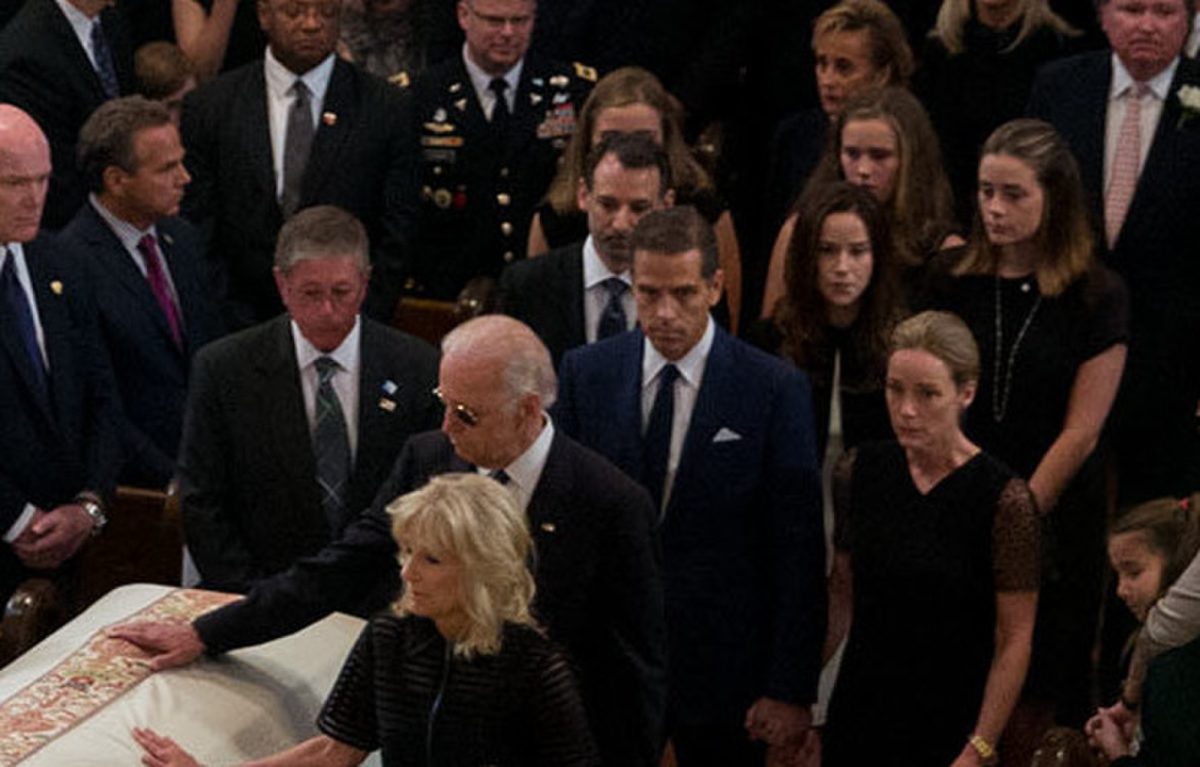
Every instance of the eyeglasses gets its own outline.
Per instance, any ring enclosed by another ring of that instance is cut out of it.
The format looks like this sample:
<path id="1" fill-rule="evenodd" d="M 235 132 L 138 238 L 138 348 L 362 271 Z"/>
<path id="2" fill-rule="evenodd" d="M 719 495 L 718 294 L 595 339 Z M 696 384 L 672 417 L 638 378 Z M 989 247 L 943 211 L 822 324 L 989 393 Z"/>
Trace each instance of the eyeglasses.
<path id="1" fill-rule="evenodd" d="M 508 25 L 515 29 L 522 29 L 532 24 L 534 20 L 534 15 L 502 16 L 487 14 L 482 14 L 475 10 L 471 3 L 466 3 L 467 8 L 473 15 L 487 26 L 494 29 L 498 30 Z"/>
<path id="2" fill-rule="evenodd" d="M 458 403 L 452 404 L 447 401 L 439 388 L 434 388 L 432 392 L 442 406 L 450 410 L 459 421 L 467 427 L 472 428 L 478 425 L 480 418 L 478 414 L 472 409 L 465 405 Z"/>

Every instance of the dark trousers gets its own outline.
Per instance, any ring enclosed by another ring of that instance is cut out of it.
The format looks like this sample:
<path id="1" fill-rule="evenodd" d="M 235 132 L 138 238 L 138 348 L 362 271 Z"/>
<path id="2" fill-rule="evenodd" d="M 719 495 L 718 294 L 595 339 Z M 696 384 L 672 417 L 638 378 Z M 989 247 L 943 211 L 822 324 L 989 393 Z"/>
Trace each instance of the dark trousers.
<path id="1" fill-rule="evenodd" d="M 765 746 L 761 743 L 751 741 L 743 725 L 676 725 L 672 728 L 671 737 L 678 767 L 762 767 L 765 759 Z"/>

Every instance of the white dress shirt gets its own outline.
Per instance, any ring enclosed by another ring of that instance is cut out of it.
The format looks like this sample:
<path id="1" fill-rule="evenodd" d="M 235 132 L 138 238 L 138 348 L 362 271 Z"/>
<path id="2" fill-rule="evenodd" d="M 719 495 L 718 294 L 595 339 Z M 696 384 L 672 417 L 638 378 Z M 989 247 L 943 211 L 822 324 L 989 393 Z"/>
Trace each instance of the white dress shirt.
<path id="1" fill-rule="evenodd" d="M 21 243 L 12 242 L 4 245 L 4 250 L 0 250 L 0 269 L 4 268 L 9 257 L 13 259 L 18 281 L 24 292 L 30 308 L 38 346 L 47 371 L 49 371 L 49 361 L 46 353 L 43 329 L 40 320 L 37 301 L 32 286 L 31 278 L 26 265 Z M 27 502 L 21 514 L 4 534 L 3 541 L 10 543 L 19 537 L 31 521 L 37 508 Z"/>
<path id="2" fill-rule="evenodd" d="M 680 374 L 676 381 L 671 435 L 666 476 L 663 485 L 662 509 L 666 508 L 694 408 L 702 382 L 704 370 L 715 336 L 715 326 L 710 316 L 707 321 L 706 329 L 700 340 L 682 357 L 673 362 Z M 644 343 L 641 398 L 643 434 L 648 427 L 650 415 L 659 387 L 661 370 L 670 362 L 657 351 L 647 338 Z"/>
<path id="3" fill-rule="evenodd" d="M 494 93 L 489 86 L 495 76 L 488 74 L 472 61 L 468 53 L 465 42 L 462 53 L 464 63 L 480 105 L 486 118 L 490 121 L 495 104 L 496 98 Z M 510 115 L 514 113 L 516 93 L 520 79 L 524 59 L 523 58 L 501 77 L 509 84 L 504 93 Z"/>
<path id="4" fill-rule="evenodd" d="M 264 72 L 266 88 L 268 119 L 276 184 L 276 197 L 283 193 L 283 163 L 289 111 L 295 99 L 292 89 L 297 79 L 302 80 L 309 91 L 313 124 L 319 130 L 318 120 L 322 113 L 325 98 L 336 56 L 331 54 L 322 62 L 302 75 L 298 75 L 287 68 L 276 59 L 268 46 L 264 58 Z"/>
<path id="5" fill-rule="evenodd" d="M 89 194 L 89 202 L 117 237 L 144 278 L 148 275 L 145 259 L 138 247 L 140 240 L 147 234 L 153 235 L 160 255 L 159 261 L 169 289 L 180 317 L 182 320 L 182 312 L 179 299 L 167 261 L 163 254 L 162 239 L 155 225 L 141 231 L 130 223 L 116 216 L 104 206 L 95 194 Z"/>
<path id="6" fill-rule="evenodd" d="M 626 319 L 626 330 L 632 329 L 636 322 L 636 303 L 632 288 L 630 272 L 613 273 L 600 258 L 596 250 L 593 237 L 589 235 L 583 244 L 583 277 L 585 334 L 588 344 L 597 341 L 599 322 L 609 301 L 610 293 L 603 283 L 611 277 L 616 277 L 631 287 L 622 295 L 621 300 Z"/>
<path id="7" fill-rule="evenodd" d="M 509 479 L 506 486 L 514 495 L 522 512 L 526 509 L 539 481 L 549 454 L 555 431 L 552 421 L 548 414 L 543 414 L 544 424 L 537 438 L 520 456 L 503 468 Z M 477 466 L 478 474 L 489 475 L 497 468 Z"/>
<path id="8" fill-rule="evenodd" d="M 334 374 L 331 383 L 335 394 L 338 398 L 346 424 L 352 464 L 356 456 L 361 362 L 360 346 L 361 328 L 361 317 L 358 317 L 350 332 L 338 347 L 329 352 L 322 352 L 304 337 L 294 320 L 290 323 L 310 434 L 316 427 L 316 398 L 320 377 L 315 363 L 320 357 L 327 356 L 338 362 L 339 368 Z"/>
<path id="9" fill-rule="evenodd" d="M 1132 97 L 1135 81 L 1117 56 L 1112 54 L 1112 72 L 1106 120 L 1104 167 L 1104 188 L 1106 195 L 1112 180 L 1113 165 L 1120 131 L 1125 115 L 1129 98 Z M 1178 57 L 1168 67 L 1146 83 L 1150 92 L 1144 96 L 1141 102 L 1139 135 L 1140 147 L 1138 172 L 1139 177 L 1153 141 L 1166 99 L 1171 97 L 1169 89 L 1179 62 Z"/>

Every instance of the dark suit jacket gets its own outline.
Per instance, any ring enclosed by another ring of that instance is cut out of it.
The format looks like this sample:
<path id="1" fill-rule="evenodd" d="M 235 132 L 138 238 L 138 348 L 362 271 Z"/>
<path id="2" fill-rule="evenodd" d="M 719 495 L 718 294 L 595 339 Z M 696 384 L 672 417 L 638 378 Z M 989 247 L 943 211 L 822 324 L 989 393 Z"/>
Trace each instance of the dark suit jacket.
<path id="1" fill-rule="evenodd" d="M 500 305 L 503 312 L 529 325 L 546 344 L 556 369 L 565 351 L 586 344 L 584 304 L 582 241 L 559 248 L 539 257 L 513 263 L 502 273 L 500 285 Z"/>
<path id="2" fill-rule="evenodd" d="M 67 19 L 53 0 L 29 0 L 0 35 L 0 102 L 9 102 L 28 112 L 40 125 L 50 143 L 53 172 L 42 223 L 47 229 L 58 230 L 69 221 L 86 199 L 86 187 L 76 166 L 75 152 L 79 131 L 86 119 L 105 99 L 99 78 Z M 133 92 L 133 53 L 120 12 L 110 8 L 102 12 L 100 17 L 111 52 L 122 95 Z"/>
<path id="3" fill-rule="evenodd" d="M 761 695 L 804 706 L 814 701 L 825 622 L 825 580 L 819 485 L 808 382 L 802 373 L 718 330 L 706 366 L 661 528 L 669 640 L 671 711 L 679 723 L 740 725 L 748 707 Z M 569 352 L 563 360 L 555 414 L 563 430 L 609 458 L 631 477 L 641 477 L 643 460 L 641 382 L 644 335 L 637 330 Z"/>
<path id="4" fill-rule="evenodd" d="M 283 309 L 271 273 L 276 236 L 284 220 L 277 199 L 269 129 L 263 61 L 259 60 L 222 75 L 187 95 L 182 115 L 182 137 L 188 152 L 186 162 L 193 179 L 184 202 L 184 214 L 195 222 L 209 227 L 209 259 L 224 266 L 224 278 L 218 288 L 225 302 L 226 320 L 231 328 L 240 328 L 272 318 Z M 399 292 L 413 211 L 405 204 L 401 190 L 412 183 L 402 96 L 393 86 L 338 59 L 332 72 L 302 185 L 300 208 L 332 203 L 356 215 L 366 225 L 372 244 L 373 275 L 366 310 L 370 316 L 389 322 Z"/>
<path id="5" fill-rule="evenodd" d="M 1200 306 L 1195 294 L 1200 282 L 1200 219 L 1195 210 L 1200 196 L 1200 118 L 1185 120 L 1178 96 L 1181 86 L 1200 85 L 1200 63 L 1181 59 L 1116 246 L 1108 250 L 1102 232 L 1106 111 L 1112 71 L 1109 51 L 1086 54 L 1046 65 L 1035 82 L 1029 106 L 1030 115 L 1049 121 L 1065 138 L 1075 154 L 1098 227 L 1097 241 L 1107 263 L 1125 279 L 1130 294 L 1131 338 L 1126 373 L 1115 417 L 1120 451 L 1132 460 L 1122 459 L 1123 479 L 1133 481 L 1141 498 L 1169 493 L 1186 494 L 1200 483 L 1200 446 L 1194 413 L 1200 394 Z"/>
<path id="6" fill-rule="evenodd" d="M 23 247 L 33 286 L 49 364 L 47 377 L 49 396 L 42 396 L 33 384 L 31 363 L 5 308 L 0 309 L 0 531 L 7 531 L 29 503 L 46 510 L 64 504 L 85 488 L 105 495 L 113 490 L 121 457 L 116 427 L 120 414 L 110 369 L 95 326 L 94 311 L 77 263 L 44 235 Z M 20 570 L 8 545 L 0 545 L 0 593 L 7 593 Z"/>
<path id="7" fill-rule="evenodd" d="M 599 456 L 558 432 L 527 510 L 537 553 L 535 613 L 552 638 L 563 645 L 574 661 L 590 723 L 607 765 L 656 765 L 665 696 L 665 659 L 662 594 L 651 530 L 652 510 L 647 494 Z M 247 598 L 198 619 L 195 625 L 209 651 L 223 651 L 264 641 L 295 631 L 335 609 L 359 611 L 383 606 L 394 594 L 378 587 L 397 583 L 396 549 L 383 506 L 437 474 L 471 470 L 440 431 L 412 437 L 380 491 L 372 510 L 360 516 L 334 544 L 253 590 Z"/>
<path id="8" fill-rule="evenodd" d="M 164 315 L 149 286 L 116 234 L 91 204 L 85 204 L 60 236 L 60 243 L 74 250 L 78 259 L 85 266 L 91 293 L 97 305 L 100 330 L 113 368 L 125 415 L 119 431 L 127 462 L 120 478 L 126 484 L 162 488 L 172 479 L 181 436 L 191 358 L 200 347 L 223 334 L 223 327 L 202 264 L 198 232 L 182 218 L 167 218 L 156 223 L 160 254 L 166 262 L 177 296 L 183 326 L 184 348 L 176 346 Z"/>
<path id="9" fill-rule="evenodd" d="M 544 195 L 557 169 L 558 158 L 575 128 L 577 114 L 591 85 L 575 66 L 526 56 L 507 133 L 501 142 L 484 113 L 460 55 L 425 71 L 413 84 L 411 95 L 413 107 L 412 140 L 420 153 L 419 177 L 409 191 L 419 208 L 414 270 L 418 288 L 431 297 L 454 299 L 468 280 L 477 276 L 498 277 L 505 265 L 525 256 L 529 224 L 534 208 Z"/>
<path id="10" fill-rule="evenodd" d="M 431 391 L 436 382 L 437 354 L 428 344 L 364 318 L 360 340 L 361 358 L 357 448 L 352 476 L 346 492 L 346 518 L 332 529 L 324 514 L 288 315 L 210 344 L 195 357 L 177 474 L 187 543 L 206 587 L 242 592 L 264 577 L 286 569 L 300 557 L 313 554 L 340 535 L 343 527 L 371 502 L 409 435 L 438 424 L 440 413 Z"/>

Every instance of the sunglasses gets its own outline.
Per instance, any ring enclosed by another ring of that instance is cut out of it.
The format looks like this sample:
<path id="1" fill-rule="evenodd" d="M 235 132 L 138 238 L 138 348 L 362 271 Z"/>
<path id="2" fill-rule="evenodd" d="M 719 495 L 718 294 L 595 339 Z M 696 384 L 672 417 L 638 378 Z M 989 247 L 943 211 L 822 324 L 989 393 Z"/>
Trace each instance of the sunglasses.
<path id="1" fill-rule="evenodd" d="M 478 425 L 480 419 L 478 414 L 473 410 L 467 406 L 462 404 L 452 404 L 447 401 L 439 388 L 435 388 L 431 391 L 443 407 L 451 410 L 456 418 L 467 427 L 474 427 Z"/>

